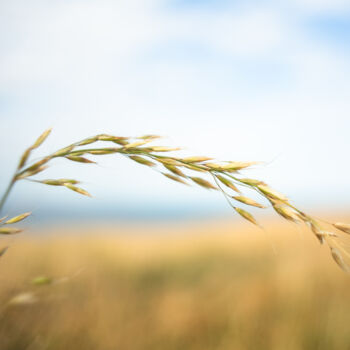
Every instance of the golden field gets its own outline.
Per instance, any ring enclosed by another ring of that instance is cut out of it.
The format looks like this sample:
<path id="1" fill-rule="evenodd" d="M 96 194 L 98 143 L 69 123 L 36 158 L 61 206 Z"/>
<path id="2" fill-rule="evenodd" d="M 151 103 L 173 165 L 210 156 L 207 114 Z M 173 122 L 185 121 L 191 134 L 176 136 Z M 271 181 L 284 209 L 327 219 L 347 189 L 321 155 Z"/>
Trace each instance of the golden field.
<path id="1" fill-rule="evenodd" d="M 80 350 L 165 350 L 185 349 L 194 350 L 222 350 L 267 349 L 271 350 L 322 349 L 350 349 L 350 276 L 341 271 L 332 260 L 326 247 L 321 247 L 309 231 L 278 219 L 264 221 L 265 232 L 249 224 L 230 221 L 193 223 L 128 225 L 117 224 L 101 227 L 54 228 L 50 227 L 33 232 L 28 231 L 10 240 L 11 248 L 0 260 L 0 350 Z M 39 276 L 48 276 L 54 280 L 50 285 L 33 285 L 30 281 Z M 27 297 L 19 303 L 18 295 Z M 348 214 L 341 218 L 350 221 Z"/>

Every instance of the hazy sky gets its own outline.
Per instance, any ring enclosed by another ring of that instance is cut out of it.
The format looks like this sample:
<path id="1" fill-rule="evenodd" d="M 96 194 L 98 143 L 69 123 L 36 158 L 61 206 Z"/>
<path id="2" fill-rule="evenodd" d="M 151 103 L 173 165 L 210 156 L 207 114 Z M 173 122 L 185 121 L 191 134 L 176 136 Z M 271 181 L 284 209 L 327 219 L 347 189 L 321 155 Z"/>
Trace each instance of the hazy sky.
<path id="1" fill-rule="evenodd" d="M 43 151 L 50 151 L 87 136 L 102 132 L 120 135 L 159 134 L 170 137 L 164 143 L 186 147 L 189 153 L 214 156 L 223 159 L 266 161 L 266 165 L 248 175 L 259 176 L 303 205 L 318 204 L 330 207 L 342 202 L 350 206 L 349 162 L 350 110 L 350 2 L 346 0 L 223 1 L 219 0 L 90 0 L 10 1 L 0 0 L 0 52 L 1 190 L 10 175 L 21 152 L 47 127 L 54 127 L 54 132 Z M 207 203 L 211 205 L 226 205 L 218 194 L 182 187 L 141 166 L 113 157 L 107 157 L 95 168 L 58 162 L 44 177 L 78 176 L 86 182 L 85 187 L 96 195 L 95 203 L 114 205 L 135 203 L 140 208 L 155 203 L 166 205 L 177 203 Z M 61 189 L 46 190 L 34 184 L 19 185 L 13 195 L 13 201 L 29 203 L 38 208 L 59 203 L 69 206 L 87 206 L 85 199 Z"/>

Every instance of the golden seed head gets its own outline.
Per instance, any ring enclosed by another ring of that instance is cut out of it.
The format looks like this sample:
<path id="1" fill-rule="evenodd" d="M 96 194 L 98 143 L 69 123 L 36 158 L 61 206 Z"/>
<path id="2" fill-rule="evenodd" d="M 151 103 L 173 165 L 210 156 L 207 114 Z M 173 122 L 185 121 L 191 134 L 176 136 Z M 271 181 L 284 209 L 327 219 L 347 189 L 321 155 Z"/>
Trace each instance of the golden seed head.
<path id="1" fill-rule="evenodd" d="M 259 185 L 257 185 L 257 187 L 262 193 L 271 198 L 283 201 L 283 202 L 288 201 L 288 198 L 284 195 L 272 189 L 269 186 L 261 184 Z"/>
<path id="2" fill-rule="evenodd" d="M 212 184 L 206 180 L 198 177 L 190 177 L 191 180 L 200 186 L 207 189 L 212 189 L 217 190 L 217 187 L 216 187 Z"/>
<path id="3" fill-rule="evenodd" d="M 243 196 L 233 196 L 232 198 L 238 201 L 248 205 L 260 208 L 266 208 L 263 205 L 247 197 Z"/>
<path id="4" fill-rule="evenodd" d="M 194 156 L 192 157 L 188 157 L 180 159 L 184 162 L 193 163 L 198 163 L 210 160 L 212 160 L 212 158 L 200 156 Z"/>
<path id="5" fill-rule="evenodd" d="M 337 229 L 346 233 L 350 234 L 350 224 L 342 223 L 336 223 L 332 225 L 337 228 Z"/>
<path id="6" fill-rule="evenodd" d="M 52 128 L 49 129 L 43 132 L 31 147 L 30 147 L 31 149 L 35 149 L 39 147 L 47 138 L 50 134 L 52 130 Z"/>
<path id="7" fill-rule="evenodd" d="M 253 215 L 246 211 L 240 208 L 236 207 L 235 206 L 235 211 L 244 218 L 252 223 L 256 225 L 258 225 L 258 224 L 254 217 L 253 216 Z"/>
<path id="8" fill-rule="evenodd" d="M 32 214 L 30 213 L 32 212 L 27 212 L 12 218 L 6 221 L 5 224 L 11 224 L 19 222 L 25 219 Z"/>
<path id="9" fill-rule="evenodd" d="M 241 193 L 239 189 L 232 183 L 233 182 L 223 176 L 219 175 L 215 175 L 218 180 L 226 186 L 238 193 Z"/>
<path id="10" fill-rule="evenodd" d="M 140 164 L 153 167 L 154 166 L 155 166 L 157 165 L 153 162 L 140 156 L 129 156 L 129 158 Z"/>

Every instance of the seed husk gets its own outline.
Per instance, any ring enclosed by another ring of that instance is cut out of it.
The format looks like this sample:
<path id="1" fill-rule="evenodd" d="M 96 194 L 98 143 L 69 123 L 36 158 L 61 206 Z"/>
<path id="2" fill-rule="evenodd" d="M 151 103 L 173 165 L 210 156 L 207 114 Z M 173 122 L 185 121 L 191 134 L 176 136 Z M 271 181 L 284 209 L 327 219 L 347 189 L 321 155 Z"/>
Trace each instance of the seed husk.
<path id="1" fill-rule="evenodd" d="M 55 186 L 62 186 L 66 183 L 72 184 L 76 184 L 80 183 L 79 181 L 72 179 L 58 179 L 56 180 L 52 179 L 48 179 L 46 180 L 42 180 L 38 182 L 48 185 Z"/>
<path id="2" fill-rule="evenodd" d="M 59 157 L 67 155 L 75 148 L 75 145 L 71 145 L 69 146 L 68 146 L 57 151 L 51 156 L 55 157 Z"/>
<path id="3" fill-rule="evenodd" d="M 9 227 L 0 227 L 0 234 L 4 234 L 8 235 L 15 234 L 21 232 L 22 232 L 22 230 L 17 228 Z"/>
<path id="4" fill-rule="evenodd" d="M 288 198 L 284 195 L 270 188 L 269 186 L 260 184 L 261 185 L 257 185 L 257 187 L 262 193 L 271 198 L 274 199 L 280 200 L 286 202 L 284 201 L 288 201 Z"/>
<path id="5" fill-rule="evenodd" d="M 157 165 L 153 162 L 140 156 L 129 156 L 129 158 L 140 164 L 153 167 L 154 166 L 155 166 Z"/>
<path id="6" fill-rule="evenodd" d="M 238 193 L 241 193 L 241 191 L 232 183 L 233 182 L 223 176 L 219 175 L 215 175 L 218 180 L 226 186 Z"/>
<path id="7" fill-rule="evenodd" d="M 163 175 L 172 180 L 180 183 L 188 185 L 184 180 L 177 176 L 172 174 L 166 173 L 164 173 L 162 172 Z"/>
<path id="8" fill-rule="evenodd" d="M 349 234 L 350 234 L 350 224 L 342 223 L 336 223 L 332 225 L 337 228 L 337 229 Z"/>
<path id="9" fill-rule="evenodd" d="M 216 187 L 212 184 L 206 180 L 199 177 L 190 177 L 191 180 L 200 186 L 207 189 L 212 189 L 217 190 L 217 187 Z"/>
<path id="10" fill-rule="evenodd" d="M 49 167 L 47 166 L 39 166 L 41 167 L 37 167 L 35 170 L 27 171 L 26 171 L 16 177 L 16 180 L 20 180 L 25 178 L 33 176 L 47 169 Z"/>
<path id="11" fill-rule="evenodd" d="M 164 163 L 164 167 L 176 175 L 181 176 L 179 177 L 187 178 L 187 177 L 181 170 L 174 166 L 165 164 Z"/>
<path id="12" fill-rule="evenodd" d="M 148 143 L 152 141 L 152 140 L 149 139 L 149 140 L 136 141 L 125 145 L 123 148 L 127 149 L 131 148 L 135 148 L 139 146 L 141 146 Z"/>
<path id="13" fill-rule="evenodd" d="M 232 196 L 232 198 L 247 205 L 248 205 L 260 208 L 266 208 L 263 205 L 247 197 L 243 196 Z"/>
<path id="14" fill-rule="evenodd" d="M 184 162 L 191 163 L 198 163 L 210 160 L 212 160 L 212 158 L 200 156 L 194 156 L 192 157 L 188 157 L 180 159 Z"/>
<path id="15" fill-rule="evenodd" d="M 258 224 L 256 220 L 253 216 L 253 215 L 243 209 L 236 207 L 234 208 L 236 212 L 244 218 L 249 221 L 255 225 L 259 225 Z"/>
<path id="16" fill-rule="evenodd" d="M 176 148 L 161 146 L 154 146 L 147 148 L 151 151 L 156 152 L 167 152 L 180 150 L 182 148 Z"/>
<path id="17" fill-rule="evenodd" d="M 77 146 L 82 146 L 90 144 L 95 142 L 98 141 L 98 137 L 96 136 L 92 137 L 91 137 L 83 140 L 77 143 Z"/>
<path id="18" fill-rule="evenodd" d="M 30 148 L 31 149 L 35 149 L 39 147 L 47 138 L 50 134 L 52 130 L 52 128 L 48 129 L 41 134 L 35 142 Z"/>
<path id="19" fill-rule="evenodd" d="M 73 185 L 69 183 L 65 183 L 62 185 L 69 189 L 80 194 L 90 197 L 93 197 L 85 190 L 80 188 Z"/>
<path id="20" fill-rule="evenodd" d="M 110 148 L 108 149 L 104 149 L 94 150 L 88 151 L 89 154 L 96 155 L 106 155 L 116 153 L 121 149 L 115 148 Z"/>
<path id="21" fill-rule="evenodd" d="M 13 224 L 21 221 L 25 219 L 32 214 L 30 213 L 32 212 L 27 212 L 12 218 L 6 221 L 5 224 Z"/>
<path id="22" fill-rule="evenodd" d="M 92 163 L 96 164 L 97 163 L 93 161 L 83 157 L 79 156 L 68 156 L 64 157 L 72 161 L 82 163 Z"/>
<path id="23" fill-rule="evenodd" d="M 0 257 L 1 257 L 5 254 L 8 249 L 8 247 L 2 247 L 4 248 L 0 248 Z"/>
<path id="24" fill-rule="evenodd" d="M 256 186 L 262 184 L 263 184 L 263 182 L 259 180 L 247 178 L 240 178 L 242 179 L 237 179 L 241 182 L 248 185 L 252 186 Z"/>
<path id="25" fill-rule="evenodd" d="M 280 215 L 287 220 L 294 222 L 298 222 L 299 221 L 299 217 L 296 212 L 289 208 L 283 205 L 275 204 L 274 203 L 273 207 L 276 212 Z"/>
<path id="26" fill-rule="evenodd" d="M 225 170 L 232 171 L 237 171 L 251 166 L 257 164 L 257 162 L 228 162 L 227 164 L 223 165 L 223 169 Z"/>
<path id="27" fill-rule="evenodd" d="M 349 272 L 349 267 L 345 262 L 343 258 L 339 249 L 332 247 L 329 249 L 331 250 L 331 254 L 334 260 L 343 271 L 348 272 Z"/>
<path id="28" fill-rule="evenodd" d="M 52 278 L 45 276 L 39 276 L 35 278 L 30 282 L 34 285 L 38 286 L 49 285 L 53 283 L 53 282 Z"/>
<path id="29" fill-rule="evenodd" d="M 29 157 L 32 150 L 31 148 L 30 148 L 26 150 L 23 154 L 18 165 L 18 170 L 23 168 L 23 167 L 26 163 Z"/>

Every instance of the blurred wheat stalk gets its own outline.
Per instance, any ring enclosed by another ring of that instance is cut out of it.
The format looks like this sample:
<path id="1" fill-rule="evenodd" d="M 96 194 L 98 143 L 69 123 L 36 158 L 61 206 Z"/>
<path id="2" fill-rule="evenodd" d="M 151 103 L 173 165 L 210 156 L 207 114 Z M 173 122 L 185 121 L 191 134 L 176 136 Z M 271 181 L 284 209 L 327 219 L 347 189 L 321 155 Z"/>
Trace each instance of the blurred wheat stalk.
<path id="1" fill-rule="evenodd" d="M 27 180 L 47 185 L 64 187 L 83 195 L 90 196 L 87 191 L 77 186 L 79 181 L 72 179 L 32 179 L 35 175 L 40 174 L 47 169 L 50 162 L 56 158 L 64 158 L 70 161 L 89 164 L 96 163 L 85 156 L 97 156 L 111 154 L 120 154 L 140 164 L 153 168 L 171 180 L 184 184 L 194 183 L 204 188 L 212 190 L 220 190 L 233 210 L 245 219 L 258 226 L 258 223 L 252 214 L 238 206 L 242 204 L 259 208 L 266 208 L 266 206 L 242 194 L 241 190 L 248 189 L 255 191 L 272 206 L 275 212 L 285 219 L 295 223 L 304 223 L 309 227 L 321 244 L 325 243 L 329 246 L 331 255 L 337 264 L 346 272 L 350 272 L 350 266 L 346 261 L 350 256 L 341 241 L 339 234 L 325 230 L 319 220 L 305 213 L 292 205 L 286 196 L 276 191 L 260 180 L 242 177 L 240 171 L 257 163 L 255 162 L 241 162 L 233 161 L 217 162 L 207 157 L 197 156 L 181 158 L 172 156 L 168 153 L 180 149 L 160 146 L 150 146 L 149 144 L 160 137 L 155 135 L 146 135 L 139 137 L 124 137 L 102 134 L 87 138 L 63 148 L 28 165 L 31 153 L 45 141 L 51 132 L 51 128 L 42 134 L 22 155 L 15 173 L 11 180 L 7 189 L 0 201 L 0 213 L 14 185 L 21 180 Z M 0 220 L 0 233 L 5 235 L 18 233 L 22 231 L 12 225 L 25 219 L 32 213 L 28 212 L 9 219 L 5 217 Z M 350 224 L 338 223 L 332 223 L 333 227 L 342 233 L 350 234 Z M 110 147 L 99 147 L 87 148 L 86 145 L 94 145 L 99 142 L 110 143 L 118 146 Z M 7 247 L 0 248 L 0 257 L 6 252 Z"/>

